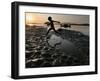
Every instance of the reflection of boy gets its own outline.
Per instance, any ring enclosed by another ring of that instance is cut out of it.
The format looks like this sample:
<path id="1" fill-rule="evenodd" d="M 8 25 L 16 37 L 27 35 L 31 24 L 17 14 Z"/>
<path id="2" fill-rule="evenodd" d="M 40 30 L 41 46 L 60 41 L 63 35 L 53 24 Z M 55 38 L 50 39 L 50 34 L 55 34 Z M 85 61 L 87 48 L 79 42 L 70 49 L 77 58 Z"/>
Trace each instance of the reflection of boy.
<path id="1" fill-rule="evenodd" d="M 50 25 L 49 23 L 50 27 L 46 34 L 47 36 L 48 34 L 51 30 L 55 30 L 53 31 L 57 33 L 60 33 L 56 31 L 54 25 L 53 21 L 54 22 L 60 23 L 60 22 L 52 20 L 52 17 L 49 16 L 48 18 Z"/>

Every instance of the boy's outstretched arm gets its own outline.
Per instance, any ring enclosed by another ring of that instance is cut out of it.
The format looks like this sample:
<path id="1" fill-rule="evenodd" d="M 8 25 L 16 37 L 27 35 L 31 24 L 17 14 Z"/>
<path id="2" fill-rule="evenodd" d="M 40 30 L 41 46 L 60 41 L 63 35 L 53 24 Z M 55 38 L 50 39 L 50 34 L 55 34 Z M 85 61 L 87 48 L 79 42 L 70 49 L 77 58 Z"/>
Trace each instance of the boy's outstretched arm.
<path id="1" fill-rule="evenodd" d="M 56 22 L 60 24 L 62 22 L 56 21 L 53 20 L 53 22 Z"/>
<path id="2" fill-rule="evenodd" d="M 43 23 L 46 24 L 48 26 L 51 24 L 48 22 Z"/>

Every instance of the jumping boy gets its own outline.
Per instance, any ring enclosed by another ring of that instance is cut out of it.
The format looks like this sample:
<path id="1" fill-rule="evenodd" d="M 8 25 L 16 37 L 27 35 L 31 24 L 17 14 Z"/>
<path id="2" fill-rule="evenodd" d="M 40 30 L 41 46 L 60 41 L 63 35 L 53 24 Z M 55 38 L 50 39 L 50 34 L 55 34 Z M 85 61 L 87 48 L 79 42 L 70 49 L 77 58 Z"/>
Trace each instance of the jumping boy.
<path id="1" fill-rule="evenodd" d="M 55 30 L 54 23 L 52 22 L 56 22 L 60 24 L 60 22 L 52 20 L 52 17 L 49 16 L 48 18 L 50 27 L 46 34 L 47 36 L 48 34 L 51 30 L 54 30 L 55 33 L 59 33 L 59 32 Z"/>

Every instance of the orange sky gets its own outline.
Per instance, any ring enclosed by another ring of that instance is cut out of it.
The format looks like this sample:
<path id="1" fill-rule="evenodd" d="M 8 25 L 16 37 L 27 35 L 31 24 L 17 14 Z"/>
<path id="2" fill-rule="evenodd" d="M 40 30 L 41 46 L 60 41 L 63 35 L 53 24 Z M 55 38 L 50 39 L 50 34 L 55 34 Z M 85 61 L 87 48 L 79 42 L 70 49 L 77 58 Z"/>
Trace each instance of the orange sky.
<path id="1" fill-rule="evenodd" d="M 37 23 L 42 23 L 46 22 L 47 18 L 41 14 L 31 13 L 26 13 L 26 24 Z"/>
<path id="2" fill-rule="evenodd" d="M 63 22 L 61 23 L 65 22 L 76 23 L 89 23 L 89 16 L 87 15 L 69 15 L 65 14 L 67 15 L 61 14 L 51 14 L 37 13 L 27 12 L 25 13 L 26 21 L 25 19 L 26 23 L 26 24 L 39 23 L 46 23 L 44 22 L 48 21 L 48 16 L 50 16 L 54 19 L 52 20 Z"/>

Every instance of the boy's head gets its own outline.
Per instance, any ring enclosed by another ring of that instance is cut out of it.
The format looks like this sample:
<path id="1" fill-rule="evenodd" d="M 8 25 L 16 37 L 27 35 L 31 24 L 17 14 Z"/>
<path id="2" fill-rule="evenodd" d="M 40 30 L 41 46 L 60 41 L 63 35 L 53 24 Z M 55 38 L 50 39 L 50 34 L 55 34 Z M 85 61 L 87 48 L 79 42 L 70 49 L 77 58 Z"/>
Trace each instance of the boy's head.
<path id="1" fill-rule="evenodd" d="M 50 17 L 49 15 L 48 20 L 51 21 L 52 19 L 51 15 Z"/>

